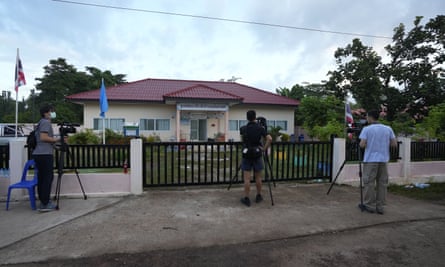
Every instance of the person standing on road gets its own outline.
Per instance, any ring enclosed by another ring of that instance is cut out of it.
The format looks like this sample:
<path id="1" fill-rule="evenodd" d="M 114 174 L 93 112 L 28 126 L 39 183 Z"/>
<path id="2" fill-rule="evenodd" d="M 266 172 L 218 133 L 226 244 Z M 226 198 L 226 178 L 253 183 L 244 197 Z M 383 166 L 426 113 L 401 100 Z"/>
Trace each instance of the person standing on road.
<path id="1" fill-rule="evenodd" d="M 364 127 L 359 136 L 360 140 L 360 147 L 365 149 L 363 164 L 363 189 L 364 198 L 363 203 L 359 204 L 359 209 L 372 213 L 376 211 L 379 215 L 384 213 L 383 204 L 385 203 L 386 193 L 388 182 L 388 171 L 387 164 L 390 158 L 389 150 L 390 146 L 397 147 L 397 141 L 394 133 L 391 127 L 379 123 L 379 110 L 372 110 L 368 112 L 367 117 L 368 126 Z"/>
<path id="2" fill-rule="evenodd" d="M 54 174 L 53 170 L 54 162 L 54 158 L 53 154 L 54 144 L 60 140 L 54 137 L 53 130 L 50 120 L 56 118 L 56 114 L 52 105 L 46 105 L 40 108 L 41 119 L 37 125 L 36 136 L 37 143 L 33 153 L 33 157 L 35 161 L 38 172 L 38 183 L 37 187 L 40 204 L 38 211 L 43 212 L 55 210 L 55 205 L 50 202 L 50 197 Z"/>
<path id="3" fill-rule="evenodd" d="M 241 198 L 241 203 L 249 207 L 251 203 L 249 198 L 250 188 L 251 173 L 253 170 L 255 179 L 257 193 L 256 198 L 256 203 L 262 202 L 263 198 L 261 194 L 262 188 L 262 171 L 264 168 L 264 163 L 262 158 L 263 152 L 267 150 L 270 145 L 272 140 L 271 136 L 267 134 L 265 127 L 259 125 L 256 121 L 256 112 L 253 110 L 249 110 L 246 115 L 247 115 L 248 124 L 240 128 L 240 133 L 242 137 L 243 145 L 243 156 L 241 166 L 243 172 L 244 184 L 244 197 Z M 262 138 L 266 139 L 264 147 L 262 145 Z"/>

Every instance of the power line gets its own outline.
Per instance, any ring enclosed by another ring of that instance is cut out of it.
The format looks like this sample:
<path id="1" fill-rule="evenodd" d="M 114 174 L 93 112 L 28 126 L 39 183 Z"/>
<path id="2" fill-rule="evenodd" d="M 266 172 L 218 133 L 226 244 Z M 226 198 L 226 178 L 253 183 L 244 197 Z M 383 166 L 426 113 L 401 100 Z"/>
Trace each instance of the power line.
<path id="1" fill-rule="evenodd" d="M 324 30 L 312 28 L 291 26 L 278 24 L 258 22 L 252 21 L 232 19 L 215 17 L 196 15 L 180 13 L 162 11 L 132 8 L 115 6 L 81 2 L 65 0 L 51 0 L 57 2 L 87 6 L 121 10 L 158 14 L 174 16 L 178 16 L 195 18 L 202 19 L 221 21 L 247 24 L 264 26 L 282 28 L 297 30 L 309 31 L 343 35 L 366 37 L 385 39 L 392 39 L 391 37 L 385 36 L 374 35 L 353 33 L 348 32 L 334 31 Z"/>

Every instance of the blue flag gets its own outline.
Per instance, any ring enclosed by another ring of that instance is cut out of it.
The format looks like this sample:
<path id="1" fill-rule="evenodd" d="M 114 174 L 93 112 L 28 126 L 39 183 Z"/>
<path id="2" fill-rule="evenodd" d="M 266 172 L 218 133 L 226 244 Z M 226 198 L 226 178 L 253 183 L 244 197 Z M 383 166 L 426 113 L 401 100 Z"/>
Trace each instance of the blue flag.
<path id="1" fill-rule="evenodd" d="M 105 85 L 104 86 L 104 81 L 102 78 L 102 82 L 100 90 L 100 116 L 104 118 L 105 116 L 105 114 L 108 110 L 108 103 L 107 99 Z"/>

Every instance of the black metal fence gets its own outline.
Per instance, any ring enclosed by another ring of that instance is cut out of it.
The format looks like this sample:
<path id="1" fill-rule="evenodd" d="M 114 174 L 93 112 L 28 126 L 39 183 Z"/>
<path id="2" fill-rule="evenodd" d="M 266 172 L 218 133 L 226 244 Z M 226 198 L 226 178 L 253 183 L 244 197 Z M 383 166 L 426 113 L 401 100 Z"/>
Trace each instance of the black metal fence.
<path id="1" fill-rule="evenodd" d="M 125 162 L 130 169 L 130 145 L 69 145 L 68 150 L 63 151 L 60 149 L 55 150 L 55 168 L 57 168 L 62 155 L 64 158 L 64 168 L 68 169 L 105 168 L 122 168 Z"/>
<path id="2" fill-rule="evenodd" d="M 143 183 L 145 187 L 158 186 L 221 184 L 227 184 L 231 182 L 242 182 L 242 173 L 240 169 L 242 142 L 160 142 L 160 143 L 143 143 Z M 278 142 L 272 144 L 270 151 L 266 158 L 270 164 L 267 169 L 270 178 L 276 181 L 309 180 L 315 179 L 329 182 L 332 177 L 332 142 Z M 64 168 L 69 169 L 104 168 L 122 168 L 125 162 L 130 169 L 130 145 L 70 145 L 68 152 L 64 152 Z M 411 161 L 424 161 L 445 160 L 445 142 L 411 142 Z M 359 161 L 359 155 L 358 142 L 346 142 L 346 161 Z M 8 169 L 10 156 L 9 145 L 0 145 L 0 168 Z M 390 150 L 391 161 L 396 161 L 399 156 L 400 142 L 397 147 Z M 56 149 L 54 168 L 58 168 L 61 151 Z"/>
<path id="3" fill-rule="evenodd" d="M 9 161 L 10 157 L 9 152 L 10 154 L 9 144 L 3 144 L 5 145 L 0 145 L 0 169 L 9 169 Z"/>
<path id="4" fill-rule="evenodd" d="M 445 160 L 445 142 L 440 142 L 436 141 L 438 142 L 411 142 L 411 161 L 434 161 Z"/>
<path id="5" fill-rule="evenodd" d="M 169 142 L 167 143 L 145 143 L 143 149 L 143 161 L 147 165 L 143 166 L 144 187 L 190 185 L 223 184 L 227 184 L 231 182 L 238 183 L 243 181 L 240 165 L 242 158 L 242 142 Z M 332 142 L 309 142 L 295 143 L 283 142 L 272 144 L 269 154 L 264 156 L 268 177 L 276 181 L 304 180 L 317 179 L 330 180 L 332 167 Z"/>

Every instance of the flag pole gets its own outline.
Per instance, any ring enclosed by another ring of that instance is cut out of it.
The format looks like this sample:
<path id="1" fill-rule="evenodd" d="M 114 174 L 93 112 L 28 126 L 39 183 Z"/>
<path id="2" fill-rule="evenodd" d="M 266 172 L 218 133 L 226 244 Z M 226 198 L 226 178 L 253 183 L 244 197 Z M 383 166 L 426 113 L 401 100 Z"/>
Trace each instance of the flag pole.
<path id="1" fill-rule="evenodd" d="M 16 93 L 15 118 L 15 138 L 19 137 L 18 136 L 17 134 L 18 128 L 18 87 L 17 80 L 19 76 L 19 48 L 17 48 L 16 64 L 15 73 L 15 77 L 14 86 Z"/>
<path id="2" fill-rule="evenodd" d="M 103 130 L 103 136 L 102 137 L 103 141 L 103 145 L 105 145 L 105 117 L 102 118 L 103 124 L 103 128 L 102 126 Z"/>

